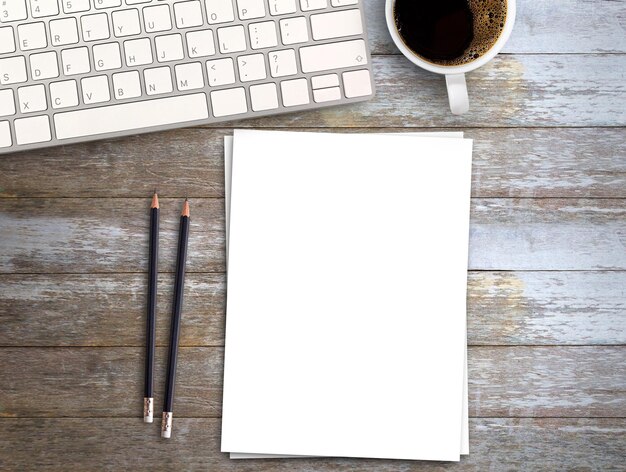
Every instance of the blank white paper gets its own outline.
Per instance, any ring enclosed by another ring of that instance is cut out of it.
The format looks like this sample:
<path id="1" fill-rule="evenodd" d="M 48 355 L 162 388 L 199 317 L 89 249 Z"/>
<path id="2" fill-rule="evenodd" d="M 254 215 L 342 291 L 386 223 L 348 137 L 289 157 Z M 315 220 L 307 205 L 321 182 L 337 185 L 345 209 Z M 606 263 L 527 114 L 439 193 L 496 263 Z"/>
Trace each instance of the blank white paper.
<path id="1" fill-rule="evenodd" d="M 226 257 L 228 257 L 228 239 L 230 219 L 230 195 L 232 163 L 233 136 L 225 136 L 224 139 L 225 199 L 226 245 Z M 468 389 L 467 366 L 467 341 L 465 338 L 464 342 L 466 361 L 464 369 L 464 373 L 462 401 L 462 426 L 460 455 L 469 455 L 469 435 L 468 412 Z M 256 454 L 241 452 L 230 452 L 229 457 L 232 459 L 260 459 L 283 458 L 296 458 L 313 457 L 311 456 L 296 456 L 261 454 Z M 418 132 L 416 133 L 403 133 L 407 136 L 426 137 L 464 138 L 463 132 Z M 352 133 L 351 136 L 357 136 Z"/>
<path id="2" fill-rule="evenodd" d="M 465 299 L 471 144 L 460 140 L 415 140 L 397 145 L 407 138 L 333 136 L 323 137 L 298 133 L 246 133 L 244 141 L 236 141 L 233 175 L 223 434 L 223 450 L 267 453 L 458 460 L 462 406 L 458 399 L 462 394 Z M 436 204 L 416 205 L 425 198 L 437 200 Z M 444 187 L 437 175 L 449 179 Z M 456 433 L 456 441 L 446 441 Z"/>

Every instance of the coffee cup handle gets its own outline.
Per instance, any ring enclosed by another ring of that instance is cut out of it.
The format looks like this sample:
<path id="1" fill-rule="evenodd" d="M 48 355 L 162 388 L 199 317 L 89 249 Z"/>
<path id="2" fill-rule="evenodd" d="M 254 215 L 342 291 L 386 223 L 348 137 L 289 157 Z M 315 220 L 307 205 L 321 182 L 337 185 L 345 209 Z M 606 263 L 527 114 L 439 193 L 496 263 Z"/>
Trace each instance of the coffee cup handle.
<path id="1" fill-rule="evenodd" d="M 467 88 L 464 73 L 458 74 L 450 74 L 445 76 L 446 80 L 450 109 L 453 114 L 458 115 L 466 113 L 469 109 L 469 102 Z"/>

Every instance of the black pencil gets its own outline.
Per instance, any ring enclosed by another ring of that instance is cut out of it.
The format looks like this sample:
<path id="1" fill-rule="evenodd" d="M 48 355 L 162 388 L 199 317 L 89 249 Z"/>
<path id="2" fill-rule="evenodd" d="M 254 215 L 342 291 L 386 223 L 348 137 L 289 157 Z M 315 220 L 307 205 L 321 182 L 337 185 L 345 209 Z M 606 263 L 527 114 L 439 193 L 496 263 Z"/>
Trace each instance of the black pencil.
<path id="1" fill-rule="evenodd" d="M 157 279 L 158 269 L 159 221 L 159 207 L 158 196 L 155 190 L 152 201 L 150 213 L 150 232 L 149 255 L 149 273 L 146 336 L 145 371 L 144 406 L 144 422 L 149 423 L 153 423 L 153 381 L 155 338 L 156 310 Z"/>
<path id="2" fill-rule="evenodd" d="M 179 239 L 174 292 L 174 300 L 172 314 L 168 364 L 167 368 L 166 389 L 163 412 L 161 434 L 162 438 L 170 438 L 172 430 L 173 405 L 177 358 L 183 300 L 186 256 L 187 252 L 190 214 L 189 209 L 189 202 L 185 200 L 180 219 Z"/>

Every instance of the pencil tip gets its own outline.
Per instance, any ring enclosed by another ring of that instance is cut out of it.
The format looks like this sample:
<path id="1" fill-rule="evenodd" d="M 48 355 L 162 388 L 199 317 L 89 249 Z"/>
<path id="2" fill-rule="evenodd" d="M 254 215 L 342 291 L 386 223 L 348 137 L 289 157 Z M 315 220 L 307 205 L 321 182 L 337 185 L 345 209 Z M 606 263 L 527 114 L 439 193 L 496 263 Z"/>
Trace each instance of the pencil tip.
<path id="1" fill-rule="evenodd" d="M 153 195 L 151 207 L 151 208 L 155 209 L 154 208 L 158 209 L 159 207 L 159 202 L 157 192 L 156 194 L 156 190 Z"/>
<path id="2" fill-rule="evenodd" d="M 181 215 L 184 216 L 189 217 L 190 215 L 190 211 L 188 199 L 185 199 L 184 206 L 183 204 L 183 209 Z"/>

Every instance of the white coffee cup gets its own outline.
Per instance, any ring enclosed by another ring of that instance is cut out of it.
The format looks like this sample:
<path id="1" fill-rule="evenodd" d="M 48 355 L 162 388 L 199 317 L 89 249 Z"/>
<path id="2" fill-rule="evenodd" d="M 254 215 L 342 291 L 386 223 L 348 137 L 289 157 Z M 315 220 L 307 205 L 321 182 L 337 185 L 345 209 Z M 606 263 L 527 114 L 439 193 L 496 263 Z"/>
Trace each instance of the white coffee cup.
<path id="1" fill-rule="evenodd" d="M 437 65 L 427 61 L 419 56 L 406 46 L 397 29 L 394 13 L 395 0 L 386 0 L 386 19 L 388 29 L 394 42 L 401 52 L 411 61 L 418 66 L 432 72 L 445 75 L 451 113 L 459 115 L 469 111 L 469 102 L 465 74 L 482 66 L 491 60 L 502 50 L 512 31 L 515 20 L 516 8 L 516 0 L 507 0 L 507 6 L 506 19 L 501 34 L 495 43 L 487 52 L 471 62 L 461 65 L 447 66 Z"/>

